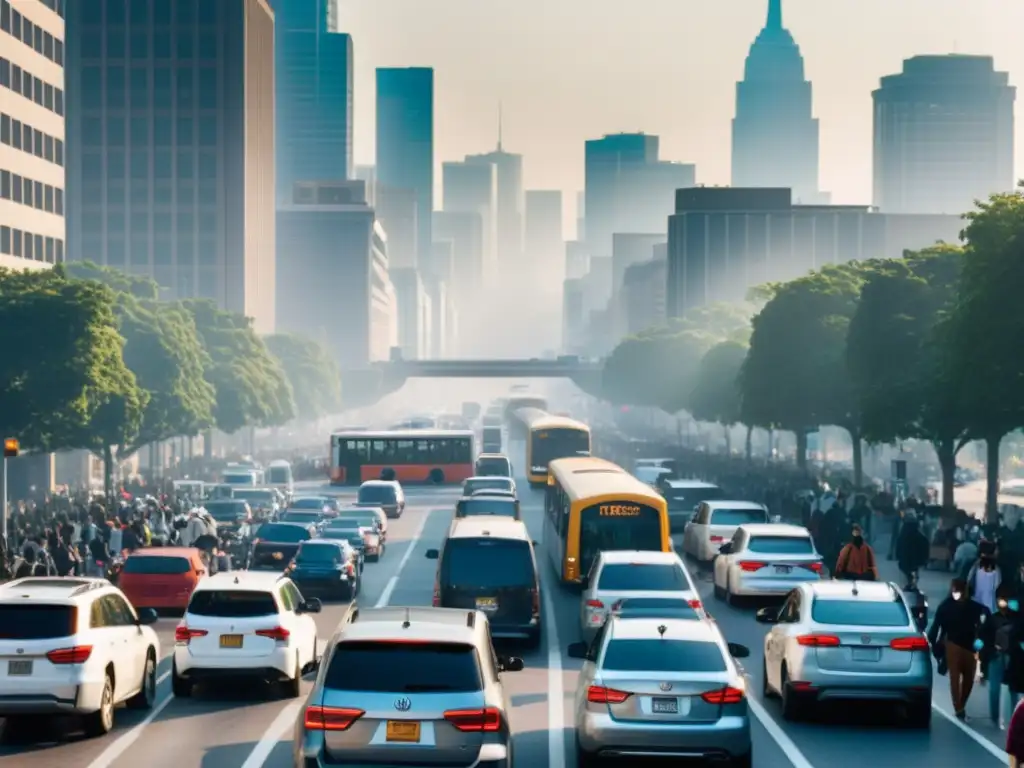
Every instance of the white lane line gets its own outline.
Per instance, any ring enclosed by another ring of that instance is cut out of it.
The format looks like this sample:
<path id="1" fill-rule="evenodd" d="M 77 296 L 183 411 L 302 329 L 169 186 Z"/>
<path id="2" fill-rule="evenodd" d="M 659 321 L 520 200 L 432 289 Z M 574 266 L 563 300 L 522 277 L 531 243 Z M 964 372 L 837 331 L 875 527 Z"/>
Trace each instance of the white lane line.
<path id="1" fill-rule="evenodd" d="M 544 632 L 546 636 L 548 655 L 548 768 L 565 768 L 566 762 L 565 727 L 565 697 L 562 664 L 562 650 L 559 643 L 555 610 L 547 590 L 544 590 L 545 616 Z"/>
<path id="2" fill-rule="evenodd" d="M 259 768 L 264 765 L 273 750 L 284 738 L 290 730 L 294 728 L 298 713 L 304 702 L 300 699 L 285 706 L 268 728 L 265 734 L 256 745 L 240 768 Z"/>
<path id="3" fill-rule="evenodd" d="M 169 695 L 154 706 L 145 719 L 120 736 L 111 744 L 93 761 L 89 764 L 88 768 L 108 768 L 128 750 L 140 737 L 144 728 L 153 722 L 168 705 L 173 697 Z M 169 678 L 171 672 L 167 671 L 158 677 L 157 682 L 158 686 Z"/>
<path id="4" fill-rule="evenodd" d="M 792 740 L 774 720 L 771 716 L 758 701 L 748 695 L 748 706 L 750 710 L 772 738 L 780 749 L 786 756 L 793 768 L 814 768 Z"/>
<path id="5" fill-rule="evenodd" d="M 404 569 L 411 557 L 423 533 L 432 510 L 427 510 L 424 514 L 417 529 L 397 567 L 395 574 L 390 578 L 374 607 L 377 608 L 386 607 L 389 603 L 401 575 Z"/>
<path id="6" fill-rule="evenodd" d="M 1002 763 L 1005 764 L 1008 758 L 1005 751 L 998 747 L 982 735 L 934 703 L 933 702 L 932 707 L 934 711 L 940 714 Z"/>

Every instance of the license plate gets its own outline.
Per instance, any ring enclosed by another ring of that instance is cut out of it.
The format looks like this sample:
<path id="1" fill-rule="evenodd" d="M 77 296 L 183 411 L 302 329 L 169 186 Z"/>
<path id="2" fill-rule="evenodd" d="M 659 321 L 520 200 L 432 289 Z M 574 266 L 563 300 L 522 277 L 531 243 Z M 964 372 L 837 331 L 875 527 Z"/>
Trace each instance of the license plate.
<path id="1" fill-rule="evenodd" d="M 282 560 L 284 556 L 283 557 L 283 553 L 279 552 L 274 552 L 271 557 L 275 560 Z"/>
<path id="2" fill-rule="evenodd" d="M 774 570 L 776 574 L 789 574 L 792 570 L 792 566 L 780 565 L 776 565 Z"/>
<path id="3" fill-rule="evenodd" d="M 476 598 L 476 609 L 482 611 L 494 611 L 498 609 L 497 599 L 488 597 L 489 598 Z"/>
<path id="4" fill-rule="evenodd" d="M 220 635 L 220 647 L 225 648 L 242 648 L 243 644 L 243 635 Z"/>
<path id="5" fill-rule="evenodd" d="M 386 728 L 386 740 L 390 742 L 409 743 L 418 743 L 420 740 L 420 733 L 421 725 L 419 721 L 388 721 Z"/>
<path id="6" fill-rule="evenodd" d="M 852 650 L 852 657 L 854 661 L 873 662 L 879 661 L 880 657 L 880 651 L 876 648 L 856 648 Z"/>
<path id="7" fill-rule="evenodd" d="M 678 699 L 665 697 L 655 697 L 652 701 L 652 712 L 658 714 L 678 714 L 679 710 Z"/>
<path id="8" fill-rule="evenodd" d="M 12 660 L 8 662 L 8 676 L 29 676 L 32 674 L 33 666 L 33 662 L 29 660 Z"/>

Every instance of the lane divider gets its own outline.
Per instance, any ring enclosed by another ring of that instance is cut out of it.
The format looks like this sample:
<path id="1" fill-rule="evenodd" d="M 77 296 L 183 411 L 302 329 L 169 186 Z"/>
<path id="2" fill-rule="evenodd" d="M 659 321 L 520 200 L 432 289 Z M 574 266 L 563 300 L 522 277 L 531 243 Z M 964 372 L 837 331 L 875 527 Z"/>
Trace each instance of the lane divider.
<path id="1" fill-rule="evenodd" d="M 153 722 L 171 702 L 174 697 L 169 694 L 155 705 L 146 717 L 139 723 L 120 736 L 89 764 L 88 768 L 108 768 L 126 752 L 141 736 L 144 728 Z M 162 673 L 157 679 L 157 688 L 169 678 L 171 674 L 169 670 Z"/>
<path id="2" fill-rule="evenodd" d="M 398 565 L 395 573 L 389 580 L 374 607 L 377 608 L 386 607 L 389 603 L 401 575 L 422 536 L 428 520 L 430 516 L 430 509 L 423 516 L 419 525 Z"/>

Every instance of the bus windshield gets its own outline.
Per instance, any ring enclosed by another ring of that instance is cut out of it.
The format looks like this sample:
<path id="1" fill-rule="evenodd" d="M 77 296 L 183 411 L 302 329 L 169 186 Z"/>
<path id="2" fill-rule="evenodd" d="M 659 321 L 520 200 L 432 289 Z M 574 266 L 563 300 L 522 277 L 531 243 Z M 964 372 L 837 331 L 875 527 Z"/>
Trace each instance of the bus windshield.
<path id="1" fill-rule="evenodd" d="M 291 471 L 290 467 L 280 466 L 275 466 L 268 469 L 268 482 L 275 484 L 286 484 L 292 481 Z"/>
<path id="2" fill-rule="evenodd" d="M 589 454 L 590 450 L 590 436 L 588 432 L 576 429 L 550 429 L 536 431 L 532 436 L 532 451 L 531 462 L 535 471 L 540 472 L 545 472 L 550 462 L 557 459 Z"/>
<path id="3" fill-rule="evenodd" d="M 656 508 L 628 501 L 605 503 L 584 508 L 581 512 L 580 527 L 580 573 L 587 573 L 599 552 L 629 550 L 662 551 L 662 529 L 660 512 Z"/>

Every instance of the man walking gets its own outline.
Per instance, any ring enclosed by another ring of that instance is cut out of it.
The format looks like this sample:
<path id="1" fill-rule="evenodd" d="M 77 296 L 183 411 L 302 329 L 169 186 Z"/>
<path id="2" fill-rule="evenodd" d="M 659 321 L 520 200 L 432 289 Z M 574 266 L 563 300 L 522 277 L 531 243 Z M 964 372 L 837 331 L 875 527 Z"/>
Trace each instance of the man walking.
<path id="1" fill-rule="evenodd" d="M 952 581 L 950 594 L 937 609 L 934 620 L 928 631 L 928 638 L 937 657 L 944 660 L 948 671 L 953 708 L 958 719 L 966 720 L 966 705 L 973 689 L 978 660 L 977 654 L 985 646 L 981 638 L 990 614 L 987 608 L 970 598 L 965 580 L 957 578 Z"/>

